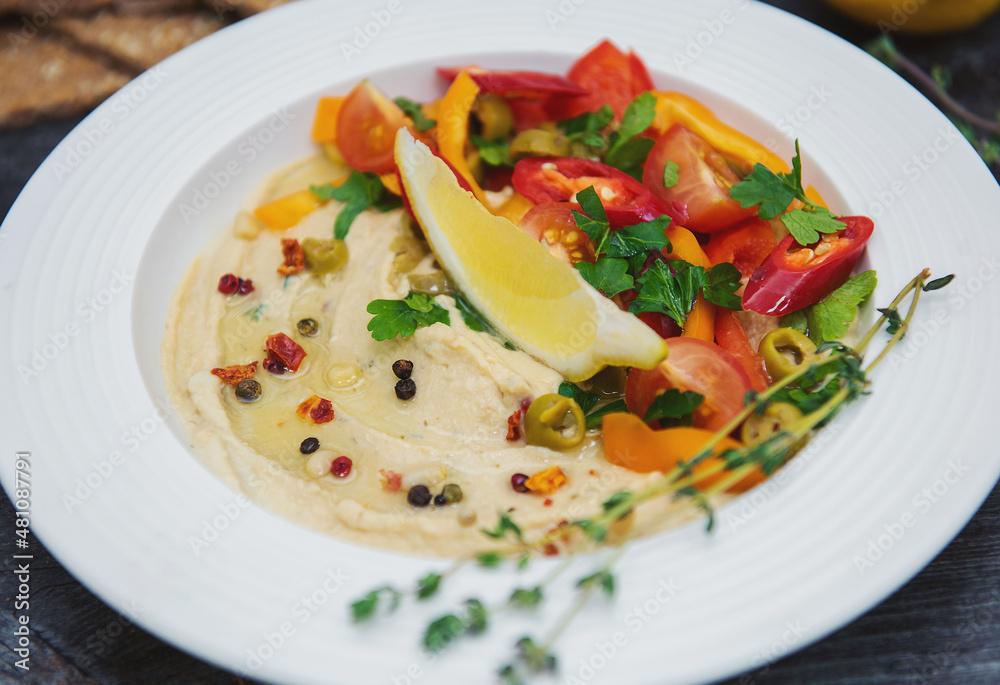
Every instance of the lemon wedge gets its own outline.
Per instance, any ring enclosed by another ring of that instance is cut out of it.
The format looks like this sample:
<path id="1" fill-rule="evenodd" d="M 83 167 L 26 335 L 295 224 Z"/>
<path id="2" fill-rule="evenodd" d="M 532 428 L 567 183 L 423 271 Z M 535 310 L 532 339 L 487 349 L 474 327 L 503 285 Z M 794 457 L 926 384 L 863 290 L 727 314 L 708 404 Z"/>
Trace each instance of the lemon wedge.
<path id="1" fill-rule="evenodd" d="M 500 333 L 523 350 L 574 382 L 587 379 L 606 366 L 632 366 L 651 369 L 666 357 L 668 348 L 660 336 L 631 314 L 625 312 L 583 280 L 574 268 L 562 261 L 504 217 L 494 215 L 459 185 L 451 169 L 404 128 L 398 131 L 395 143 L 395 158 L 410 205 L 438 261 L 468 301 L 482 313 Z"/>

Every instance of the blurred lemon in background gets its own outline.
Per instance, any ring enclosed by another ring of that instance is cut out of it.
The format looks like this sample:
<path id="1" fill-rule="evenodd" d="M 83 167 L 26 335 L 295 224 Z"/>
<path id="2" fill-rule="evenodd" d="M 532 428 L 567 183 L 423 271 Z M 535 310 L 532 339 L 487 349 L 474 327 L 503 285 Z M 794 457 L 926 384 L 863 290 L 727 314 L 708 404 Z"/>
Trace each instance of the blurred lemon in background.
<path id="1" fill-rule="evenodd" d="M 828 3 L 854 19 L 877 26 L 884 32 L 894 32 L 921 34 L 940 33 L 962 30 L 977 25 L 1000 7 L 1000 0 L 827 0 Z"/>

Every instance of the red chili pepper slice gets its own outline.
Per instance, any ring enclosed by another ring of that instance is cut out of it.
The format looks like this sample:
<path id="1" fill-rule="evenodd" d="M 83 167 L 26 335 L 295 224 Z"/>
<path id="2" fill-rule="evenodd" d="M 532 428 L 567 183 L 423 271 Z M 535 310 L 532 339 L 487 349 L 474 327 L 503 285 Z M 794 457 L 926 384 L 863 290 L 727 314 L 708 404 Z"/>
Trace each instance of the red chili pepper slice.
<path id="1" fill-rule="evenodd" d="M 561 75 L 534 71 L 515 71 L 489 70 L 473 65 L 463 67 L 438 67 L 436 72 L 450 83 L 464 68 L 483 93 L 493 93 L 514 98 L 542 98 L 550 95 L 571 96 L 583 95 L 587 93 L 586 89 Z"/>
<path id="2" fill-rule="evenodd" d="M 294 341 L 283 333 L 278 333 L 267 337 L 265 347 L 270 357 L 276 358 L 279 361 L 289 370 L 293 372 L 297 371 L 302 361 L 306 356 L 306 352 Z"/>
<path id="3" fill-rule="evenodd" d="M 593 185 L 605 208 L 609 222 L 614 229 L 651 220 L 666 214 L 676 223 L 683 224 L 687 219 L 686 207 L 680 203 L 668 203 L 660 199 L 641 183 L 618 169 L 597 161 L 568 157 L 539 157 L 520 160 L 515 166 L 511 181 L 515 190 L 536 204 L 569 201 L 577 192 Z"/>
<path id="4" fill-rule="evenodd" d="M 756 217 L 744 222 L 733 228 L 712 234 L 708 242 L 703 248 L 713 265 L 725 262 L 732 263 L 744 277 L 749 277 L 774 249 L 778 242 L 769 223 Z"/>
<path id="5" fill-rule="evenodd" d="M 784 315 L 815 303 L 841 286 L 849 277 L 874 230 L 873 220 L 865 216 L 839 217 L 846 226 L 843 230 L 823 236 L 821 240 L 806 247 L 798 245 L 791 235 L 785 237 L 761 265 L 754 270 L 744 292 L 743 305 L 745 309 L 772 316 Z"/>

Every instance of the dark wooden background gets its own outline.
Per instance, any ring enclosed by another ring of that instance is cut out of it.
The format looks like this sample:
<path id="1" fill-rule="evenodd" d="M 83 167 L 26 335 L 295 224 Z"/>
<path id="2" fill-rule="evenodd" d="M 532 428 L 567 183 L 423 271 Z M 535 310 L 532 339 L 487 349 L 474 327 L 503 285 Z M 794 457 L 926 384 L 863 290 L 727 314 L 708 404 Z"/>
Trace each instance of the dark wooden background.
<path id="1" fill-rule="evenodd" d="M 727 681 L 725 685 L 829 684 L 938 683 L 1000 685 L 1000 488 L 996 488 L 981 510 L 938 558 L 904 587 L 869 613 L 823 640 L 776 663 Z M 13 600 L 17 586 L 9 551 L 5 549 L 0 584 L 0 681 L 44 684 L 73 683 L 241 683 L 249 682 L 206 664 L 158 640 L 103 603 L 80 584 L 37 543 L 33 540 L 31 672 L 27 677 L 13 667 Z M 928 38 L 899 38 L 900 49 L 927 70 L 935 63 L 947 66 L 954 75 L 952 94 L 974 111 L 992 118 L 1000 108 L 1000 13 L 979 28 L 956 35 Z M 59 141 L 72 130 L 82 117 L 41 123 L 26 129 L 0 132 L 0 211 L 4 216 L 29 177 Z M 772 4 L 799 15 L 859 45 L 877 36 L 877 31 L 851 23 L 821 3 L 810 0 L 770 0 Z M 14 510 L 7 498 L 0 498 L 0 530 L 14 530 Z"/>

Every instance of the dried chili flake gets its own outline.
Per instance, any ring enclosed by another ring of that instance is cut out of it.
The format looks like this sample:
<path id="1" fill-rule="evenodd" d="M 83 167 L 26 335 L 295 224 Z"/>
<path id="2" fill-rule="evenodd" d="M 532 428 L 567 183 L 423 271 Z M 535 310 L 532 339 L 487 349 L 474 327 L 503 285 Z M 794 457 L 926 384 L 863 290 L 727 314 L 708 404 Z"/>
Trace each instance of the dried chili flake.
<path id="1" fill-rule="evenodd" d="M 268 352 L 268 356 L 278 361 L 288 370 L 296 373 L 302 361 L 306 357 L 306 353 L 303 348 L 282 332 L 270 336 L 266 339 L 265 348 Z"/>
<path id="2" fill-rule="evenodd" d="M 328 400 L 320 397 L 317 395 L 313 395 L 300 404 L 296 410 L 296 414 L 304 420 L 309 419 L 315 424 L 320 424 L 330 422 L 334 417 L 334 411 L 332 403 Z"/>
<path id="3" fill-rule="evenodd" d="M 386 492 L 393 493 L 399 491 L 402 483 L 402 474 L 389 470 L 379 469 L 381 488 Z"/>
<path id="4" fill-rule="evenodd" d="M 559 466 L 554 466 L 534 474 L 524 484 L 530 491 L 549 496 L 568 483 L 568 479 Z"/>
<path id="5" fill-rule="evenodd" d="M 277 272 L 282 275 L 286 276 L 301 273 L 305 267 L 305 258 L 304 253 L 297 239 L 281 238 L 281 244 L 283 257 L 283 261 L 282 265 L 278 267 Z"/>
<path id="6" fill-rule="evenodd" d="M 241 365 L 232 365 L 222 368 L 215 368 L 211 370 L 212 374 L 218 377 L 227 384 L 235 386 L 241 382 L 250 378 L 254 375 L 258 364 L 257 360 L 250 363 Z"/>
<path id="7" fill-rule="evenodd" d="M 508 425 L 508 431 L 506 436 L 506 440 L 513 441 L 520 439 L 521 435 L 520 426 L 524 413 L 525 413 L 523 409 L 518 409 L 508 417 L 507 421 Z"/>

